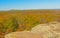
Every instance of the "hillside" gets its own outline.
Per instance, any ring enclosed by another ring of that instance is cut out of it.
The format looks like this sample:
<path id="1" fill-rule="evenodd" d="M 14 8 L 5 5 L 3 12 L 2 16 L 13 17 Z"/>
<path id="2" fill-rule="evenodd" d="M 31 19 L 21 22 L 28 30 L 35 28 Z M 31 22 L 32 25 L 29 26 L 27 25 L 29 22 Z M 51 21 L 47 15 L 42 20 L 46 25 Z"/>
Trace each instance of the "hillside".
<path id="1" fill-rule="evenodd" d="M 52 21 L 55 21 L 60 22 L 60 10 L 11 10 L 7 11 L 0 11 L 0 29 L 1 27 L 0 31 L 1 33 L 5 33 L 6 34 L 11 32 L 18 31 L 31 30 L 31 28 L 37 25 L 38 24 L 44 23 L 48 23 Z"/>

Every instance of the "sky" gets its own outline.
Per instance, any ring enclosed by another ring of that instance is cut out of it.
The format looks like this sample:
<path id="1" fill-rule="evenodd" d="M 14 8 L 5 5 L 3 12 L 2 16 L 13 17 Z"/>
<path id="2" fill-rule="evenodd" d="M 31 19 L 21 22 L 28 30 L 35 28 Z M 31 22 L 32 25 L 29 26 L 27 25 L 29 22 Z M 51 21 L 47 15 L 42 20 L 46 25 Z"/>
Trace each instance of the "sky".
<path id="1" fill-rule="evenodd" d="M 17 10 L 21 10 L 34 9 L 60 9 L 60 0 L 0 0 L 0 10 L 13 10 L 13 9 Z"/>

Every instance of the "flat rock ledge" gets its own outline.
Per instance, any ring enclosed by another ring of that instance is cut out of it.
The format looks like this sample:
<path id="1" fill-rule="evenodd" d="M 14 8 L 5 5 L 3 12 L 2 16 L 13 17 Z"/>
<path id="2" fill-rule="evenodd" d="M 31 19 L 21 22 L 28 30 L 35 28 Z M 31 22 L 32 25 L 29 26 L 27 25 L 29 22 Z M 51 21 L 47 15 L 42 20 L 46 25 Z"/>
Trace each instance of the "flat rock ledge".
<path id="1" fill-rule="evenodd" d="M 23 31 L 25 32 L 16 32 L 10 33 L 6 35 L 5 34 L 5 38 L 41 38 L 43 37 L 39 34 L 27 31 Z"/>

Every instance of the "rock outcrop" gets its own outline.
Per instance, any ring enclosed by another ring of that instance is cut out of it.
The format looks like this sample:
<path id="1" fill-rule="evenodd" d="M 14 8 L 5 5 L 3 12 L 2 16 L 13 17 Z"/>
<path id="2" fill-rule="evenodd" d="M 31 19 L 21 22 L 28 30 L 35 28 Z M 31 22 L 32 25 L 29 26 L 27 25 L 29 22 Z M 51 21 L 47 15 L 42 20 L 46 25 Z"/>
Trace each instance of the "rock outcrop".
<path id="1" fill-rule="evenodd" d="M 40 34 L 34 33 L 27 31 L 23 31 L 25 32 L 15 32 L 5 35 L 5 38 L 42 38 L 42 36 Z"/>
<path id="2" fill-rule="evenodd" d="M 45 24 L 40 24 L 34 27 L 34 29 L 33 27 L 31 31 L 37 33 L 41 33 L 43 36 L 43 38 L 60 38 L 60 23 L 56 22 L 53 22 Z"/>

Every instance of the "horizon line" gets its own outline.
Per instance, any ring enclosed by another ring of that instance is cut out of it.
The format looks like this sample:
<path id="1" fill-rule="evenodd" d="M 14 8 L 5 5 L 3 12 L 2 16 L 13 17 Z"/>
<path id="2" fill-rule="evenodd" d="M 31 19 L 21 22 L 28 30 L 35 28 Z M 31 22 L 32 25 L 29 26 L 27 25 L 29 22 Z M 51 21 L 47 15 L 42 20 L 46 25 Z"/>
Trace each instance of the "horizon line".
<path id="1" fill-rule="evenodd" d="M 60 10 L 60 9 L 8 9 L 6 10 L 0 10 L 1 11 L 6 11 L 17 10 Z"/>

